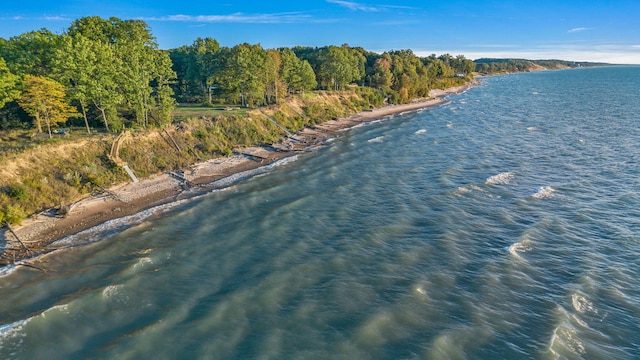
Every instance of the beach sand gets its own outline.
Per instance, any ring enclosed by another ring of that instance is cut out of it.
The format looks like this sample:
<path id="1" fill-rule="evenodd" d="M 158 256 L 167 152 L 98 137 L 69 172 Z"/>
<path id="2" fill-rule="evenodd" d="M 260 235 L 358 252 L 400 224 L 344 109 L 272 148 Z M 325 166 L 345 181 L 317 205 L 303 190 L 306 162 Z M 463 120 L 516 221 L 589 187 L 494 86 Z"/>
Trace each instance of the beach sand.
<path id="1" fill-rule="evenodd" d="M 29 217 L 23 221 L 21 226 L 12 226 L 11 230 L 4 227 L 0 233 L 0 244 L 4 244 L 4 250 L 0 256 L 0 266 L 18 262 L 23 264 L 32 257 L 57 249 L 51 246 L 56 240 L 69 236 L 111 220 L 134 214 L 149 208 L 187 198 L 210 191 L 215 188 L 209 184 L 242 172 L 258 168 L 288 157 L 303 153 L 323 144 L 326 140 L 336 137 L 340 132 L 366 122 L 382 118 L 388 115 L 410 112 L 440 104 L 444 101 L 443 96 L 464 91 L 472 84 L 443 90 L 432 90 L 429 98 L 415 101 L 408 104 L 387 106 L 326 122 L 300 131 L 291 138 L 286 138 L 271 146 L 246 148 L 236 151 L 233 155 L 213 159 L 196 164 L 181 173 L 165 173 L 132 183 L 122 184 L 109 189 L 99 196 L 90 196 L 73 203 L 64 217 L 57 217 L 54 210 Z M 15 238 L 14 233 L 20 240 Z"/>

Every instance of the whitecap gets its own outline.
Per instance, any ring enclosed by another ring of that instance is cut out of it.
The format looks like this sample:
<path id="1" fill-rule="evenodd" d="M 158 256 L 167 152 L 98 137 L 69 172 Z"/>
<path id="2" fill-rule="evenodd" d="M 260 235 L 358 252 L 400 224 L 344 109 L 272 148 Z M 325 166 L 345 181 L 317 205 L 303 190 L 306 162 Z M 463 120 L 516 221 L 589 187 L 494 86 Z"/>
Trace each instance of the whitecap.
<path id="1" fill-rule="evenodd" d="M 489 185 L 500 185 L 509 184 L 511 180 L 515 177 L 515 173 L 513 172 L 504 172 L 487 178 L 485 183 Z"/>
<path id="2" fill-rule="evenodd" d="M 116 302 L 123 303 L 128 302 L 129 298 L 125 291 L 125 287 L 122 285 L 109 285 L 103 289 L 102 294 L 105 298 Z"/>
<path id="3" fill-rule="evenodd" d="M 572 297 L 572 304 L 575 310 L 581 313 L 588 313 L 597 314 L 598 312 L 593 303 L 587 299 L 583 296 L 577 294 L 573 294 Z"/>
<path id="4" fill-rule="evenodd" d="M 549 349 L 552 354 L 557 358 L 565 358 L 563 349 L 568 350 L 575 355 L 584 355 L 586 350 L 584 345 L 577 336 L 577 331 L 570 327 L 559 326 L 554 329 L 554 331 Z"/>
<path id="5" fill-rule="evenodd" d="M 368 140 L 369 143 L 382 143 L 383 141 L 384 136 L 378 136 L 378 137 L 371 139 Z"/>
<path id="6" fill-rule="evenodd" d="M 154 262 L 152 258 L 148 257 L 144 257 L 139 259 L 138 260 L 133 266 L 134 269 L 141 267 L 143 267 L 148 264 L 153 264 Z"/>
<path id="7" fill-rule="evenodd" d="M 16 265 L 14 264 L 10 264 L 12 265 L 7 265 L 0 267 L 0 278 L 8 276 L 14 272 L 16 268 Z"/>
<path id="8" fill-rule="evenodd" d="M 421 130 L 417 130 L 414 134 L 423 134 L 427 132 L 427 130 L 425 129 L 419 129 Z"/>
<path id="9" fill-rule="evenodd" d="M 453 194 L 457 196 L 462 196 L 462 195 L 470 193 L 474 191 L 483 191 L 481 188 L 475 185 L 469 185 L 465 186 L 461 186 L 456 189 Z"/>
<path id="10" fill-rule="evenodd" d="M 529 251 L 532 250 L 532 243 L 530 240 L 526 239 L 519 242 L 517 242 L 506 248 L 509 253 L 514 256 L 519 258 L 520 257 L 519 253 L 524 253 Z"/>
<path id="11" fill-rule="evenodd" d="M 555 195 L 556 190 L 550 186 L 543 186 L 538 189 L 532 196 L 533 197 L 539 199 L 545 199 L 554 197 Z"/>
<path id="12" fill-rule="evenodd" d="M 25 325 L 33 318 L 31 318 L 24 320 L 20 320 L 10 324 L 0 325 L 0 349 L 18 351 L 19 348 L 23 343 L 27 335 L 24 330 Z M 9 349 L 9 344 L 13 343 L 17 343 Z M 16 356 L 16 351 L 11 354 Z M 18 348 L 14 348 L 16 345 Z"/>
<path id="13" fill-rule="evenodd" d="M 445 126 L 447 126 L 447 128 L 453 128 L 454 126 L 454 124 L 453 123 L 449 123 Z"/>
<path id="14" fill-rule="evenodd" d="M 531 127 L 527 127 L 527 130 L 530 131 L 537 131 L 540 129 L 537 127 L 533 126 Z"/>

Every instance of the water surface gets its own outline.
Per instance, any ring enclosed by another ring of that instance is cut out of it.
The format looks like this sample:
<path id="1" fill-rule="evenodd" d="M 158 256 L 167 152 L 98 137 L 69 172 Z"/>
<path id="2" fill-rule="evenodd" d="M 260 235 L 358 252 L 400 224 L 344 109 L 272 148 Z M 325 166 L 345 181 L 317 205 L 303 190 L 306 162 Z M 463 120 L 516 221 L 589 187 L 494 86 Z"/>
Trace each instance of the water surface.
<path id="1" fill-rule="evenodd" d="M 634 359 L 640 352 L 640 262 L 640 192 L 639 67 L 608 67 L 510 75 L 481 79 L 482 85 L 450 98 L 448 104 L 346 131 L 326 147 L 217 192 L 114 222 L 63 241 L 82 245 L 48 255 L 37 262 L 47 273 L 28 268 L 5 268 L 0 276 L 0 357 L 20 359 L 117 358 L 316 359 Z"/>

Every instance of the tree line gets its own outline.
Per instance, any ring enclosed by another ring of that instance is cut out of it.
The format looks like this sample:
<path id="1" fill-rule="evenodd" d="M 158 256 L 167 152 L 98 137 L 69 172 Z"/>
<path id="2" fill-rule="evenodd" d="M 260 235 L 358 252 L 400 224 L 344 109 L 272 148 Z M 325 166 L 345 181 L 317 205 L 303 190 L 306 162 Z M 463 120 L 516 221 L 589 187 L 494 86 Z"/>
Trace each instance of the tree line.
<path id="1" fill-rule="evenodd" d="M 65 122 L 70 118 L 80 118 L 89 132 L 91 127 L 103 127 L 108 131 L 120 130 L 125 125 L 141 127 L 158 126 L 171 121 L 171 113 L 175 105 L 171 83 L 176 77 L 168 52 L 159 50 L 155 39 L 146 23 L 139 20 L 103 19 L 99 17 L 86 17 L 74 21 L 64 33 L 59 35 L 45 29 L 28 32 L 6 40 L 0 38 L 0 107 L 0 128 L 23 127 L 30 123 L 40 132 L 45 127 L 50 131 L 51 127 Z"/>
<path id="2" fill-rule="evenodd" d="M 345 44 L 336 46 L 265 49 L 260 45 L 243 43 L 232 47 L 221 46 L 214 38 L 198 38 L 192 44 L 166 51 L 160 49 L 147 24 L 140 20 L 105 19 L 93 16 L 77 19 L 60 35 L 43 28 L 6 39 L 0 38 L 0 129 L 33 127 L 40 133 L 51 133 L 51 129 L 72 119 L 74 124 L 83 125 L 89 133 L 92 128 L 104 128 L 107 132 L 120 130 L 124 127 L 148 128 L 162 126 L 171 122 L 171 114 L 178 102 L 211 104 L 216 102 L 251 107 L 277 103 L 287 96 L 313 90 L 344 90 L 352 86 L 371 87 L 370 94 L 390 103 L 405 103 L 415 98 L 428 96 L 429 89 L 452 86 L 462 83 L 475 69 L 475 63 L 461 55 L 454 57 L 450 55 L 419 57 L 410 50 L 391 51 L 379 54 Z"/>
<path id="3" fill-rule="evenodd" d="M 512 73 L 515 72 L 524 72 L 542 69 L 557 69 L 583 67 L 604 66 L 610 64 L 593 62 L 579 62 L 560 60 L 534 60 L 507 58 L 508 59 L 482 58 L 474 61 L 476 65 L 475 70 L 480 73 L 485 74 Z"/>

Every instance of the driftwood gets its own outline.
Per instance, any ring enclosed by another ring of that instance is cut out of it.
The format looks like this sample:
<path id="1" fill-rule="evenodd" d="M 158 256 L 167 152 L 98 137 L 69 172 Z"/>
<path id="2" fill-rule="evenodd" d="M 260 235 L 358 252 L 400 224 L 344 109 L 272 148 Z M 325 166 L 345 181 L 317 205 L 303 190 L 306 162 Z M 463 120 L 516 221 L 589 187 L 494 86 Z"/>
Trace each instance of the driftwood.
<path id="1" fill-rule="evenodd" d="M 179 153 L 182 152 L 180 148 L 173 137 L 170 134 L 165 127 L 163 130 L 164 132 L 169 138 Z"/>
<path id="2" fill-rule="evenodd" d="M 4 223 L 13 236 L 21 246 L 27 253 L 27 254 L 31 254 L 32 253 L 31 251 L 21 240 L 11 227 L 9 223 L 7 222 Z"/>
<path id="3" fill-rule="evenodd" d="M 257 158 L 264 160 L 271 160 L 267 157 L 266 157 L 251 153 L 247 152 L 244 152 L 240 150 L 235 150 L 233 151 L 239 154 L 252 157 Z"/>

